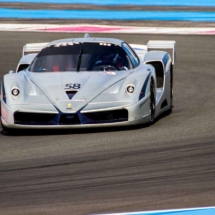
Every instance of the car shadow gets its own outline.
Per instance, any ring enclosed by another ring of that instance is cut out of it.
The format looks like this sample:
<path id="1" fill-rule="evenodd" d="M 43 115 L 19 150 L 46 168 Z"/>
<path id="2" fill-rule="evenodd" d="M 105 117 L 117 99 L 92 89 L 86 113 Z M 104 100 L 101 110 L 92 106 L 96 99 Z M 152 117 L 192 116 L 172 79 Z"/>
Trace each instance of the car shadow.
<path id="1" fill-rule="evenodd" d="M 23 130 L 25 129 L 16 130 L 10 133 L 8 133 L 3 130 L 1 132 L 2 135 L 5 136 L 38 136 L 55 135 L 59 135 L 78 134 L 95 133 L 114 132 L 130 130 L 138 129 L 138 127 L 136 126 L 127 126 L 125 127 L 119 127 L 101 128 L 93 128 L 67 129 L 58 129 L 60 130 L 54 129 L 36 130 L 37 129 L 27 130 L 29 129 Z M 147 126 L 146 124 L 145 128 Z"/>

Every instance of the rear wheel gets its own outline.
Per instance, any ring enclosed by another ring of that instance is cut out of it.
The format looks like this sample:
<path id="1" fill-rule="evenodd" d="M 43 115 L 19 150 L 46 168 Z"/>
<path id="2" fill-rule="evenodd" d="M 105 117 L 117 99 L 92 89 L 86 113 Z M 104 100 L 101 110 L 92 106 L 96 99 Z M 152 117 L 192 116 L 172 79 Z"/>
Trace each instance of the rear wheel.
<path id="1" fill-rule="evenodd" d="M 155 117 L 155 101 L 154 90 L 154 86 L 152 81 L 151 80 L 150 89 L 150 114 L 151 112 L 150 124 L 153 124 Z"/>

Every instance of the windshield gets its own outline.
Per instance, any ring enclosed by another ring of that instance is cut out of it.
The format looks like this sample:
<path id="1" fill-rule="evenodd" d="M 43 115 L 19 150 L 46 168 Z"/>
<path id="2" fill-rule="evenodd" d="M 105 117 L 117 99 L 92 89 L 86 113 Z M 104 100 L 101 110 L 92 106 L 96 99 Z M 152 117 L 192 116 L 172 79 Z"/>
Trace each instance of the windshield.
<path id="1" fill-rule="evenodd" d="M 80 71 L 115 71 L 128 70 L 133 68 L 129 57 L 125 51 L 119 46 L 114 44 L 106 43 L 91 43 L 65 43 L 57 44 L 44 48 L 38 55 L 32 64 L 30 68 L 30 72 L 60 72 L 69 71 L 73 72 Z"/>

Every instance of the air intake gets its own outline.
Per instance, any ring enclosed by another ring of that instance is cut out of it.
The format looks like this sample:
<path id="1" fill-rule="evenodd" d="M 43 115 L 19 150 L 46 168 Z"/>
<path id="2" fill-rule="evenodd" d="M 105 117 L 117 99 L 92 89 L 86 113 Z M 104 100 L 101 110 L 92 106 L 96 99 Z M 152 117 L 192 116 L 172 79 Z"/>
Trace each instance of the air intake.
<path id="1" fill-rule="evenodd" d="M 88 118 L 88 122 L 84 124 L 102 123 L 110 123 L 119 122 L 128 121 L 128 111 L 125 109 L 121 109 L 123 110 L 115 110 L 109 111 L 97 112 L 87 113 L 83 114 L 84 116 Z"/>
<path id="2" fill-rule="evenodd" d="M 31 113 L 19 112 L 15 112 L 14 115 L 14 120 L 15 124 L 28 125 L 56 125 L 56 121 L 55 116 L 56 118 L 57 114 L 41 113 Z"/>

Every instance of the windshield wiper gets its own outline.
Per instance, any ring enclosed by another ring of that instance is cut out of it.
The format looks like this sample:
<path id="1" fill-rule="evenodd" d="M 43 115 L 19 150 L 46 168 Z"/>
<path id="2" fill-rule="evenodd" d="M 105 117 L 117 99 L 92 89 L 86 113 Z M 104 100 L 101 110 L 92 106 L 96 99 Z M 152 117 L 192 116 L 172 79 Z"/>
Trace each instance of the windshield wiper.
<path id="1" fill-rule="evenodd" d="M 76 73 L 77 72 L 81 71 L 80 70 L 81 62 L 83 51 L 83 42 L 81 48 L 79 55 L 77 67 Z"/>

